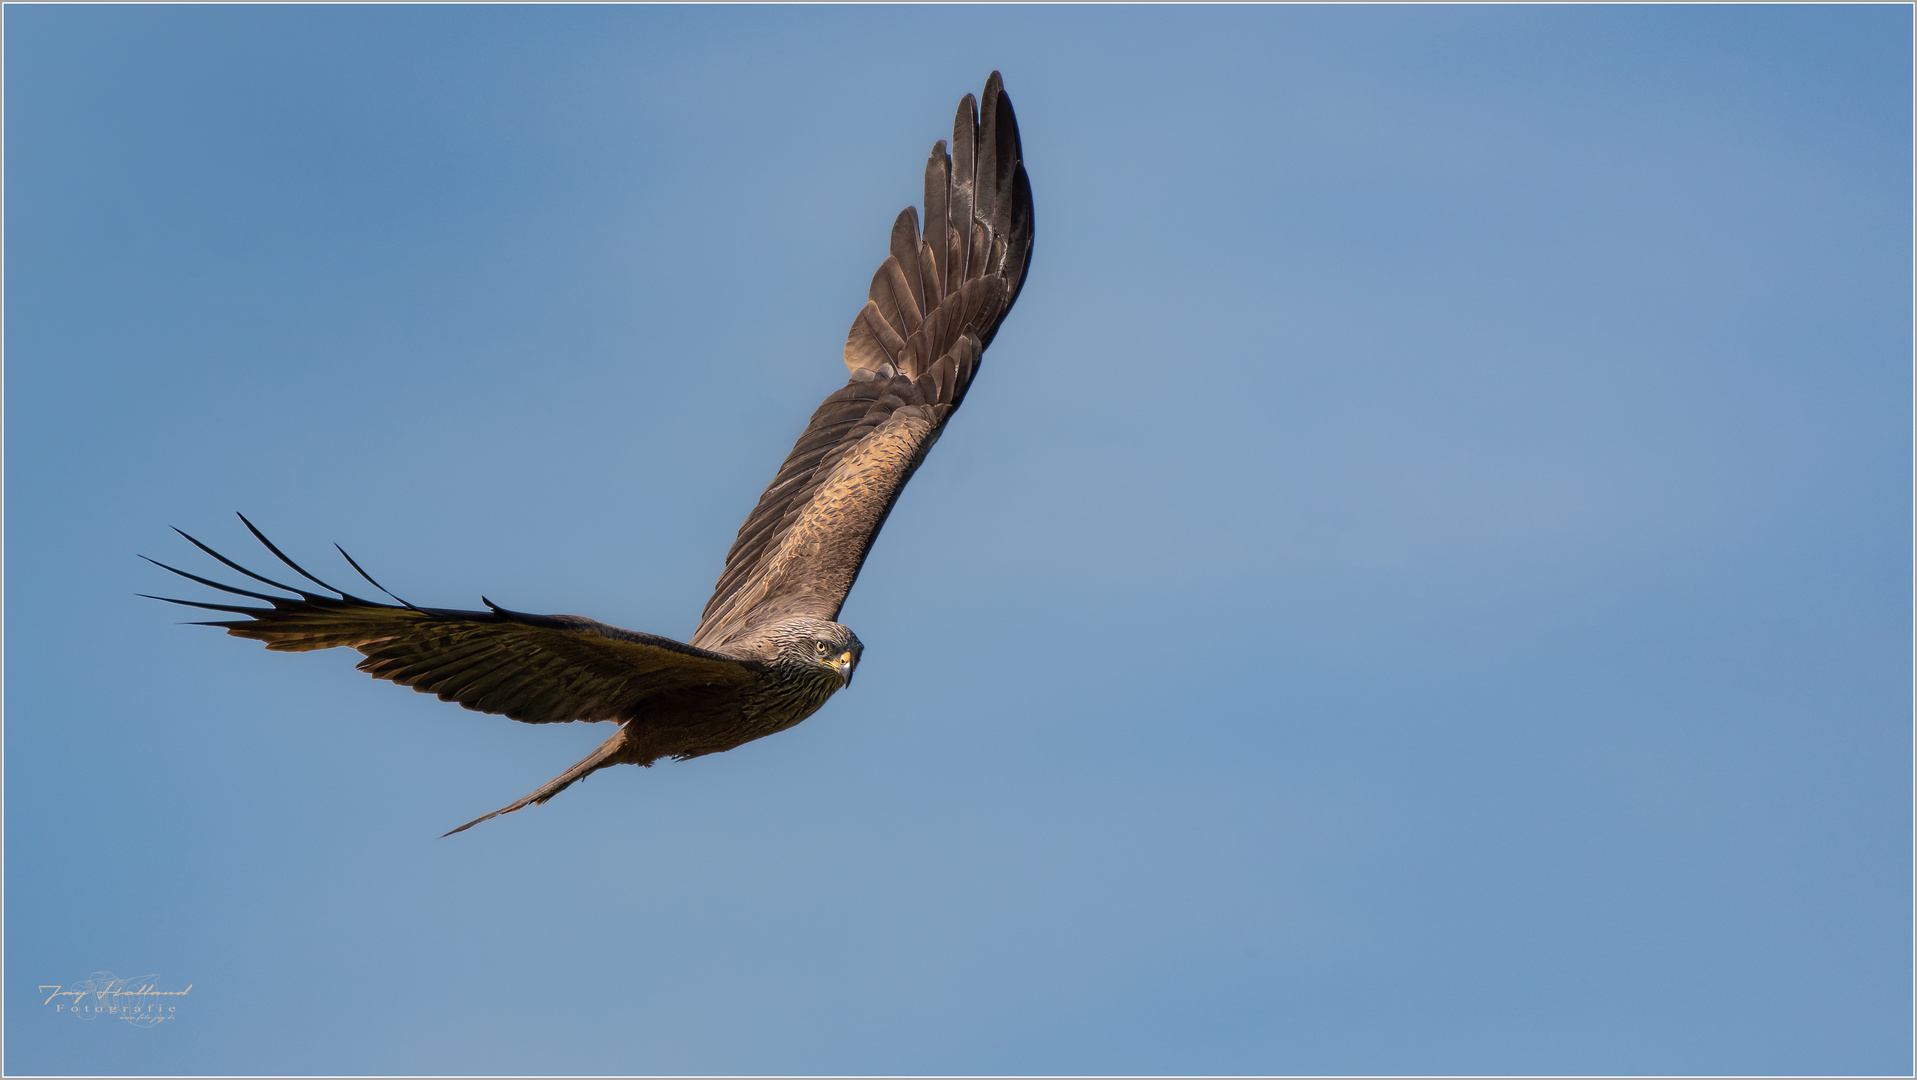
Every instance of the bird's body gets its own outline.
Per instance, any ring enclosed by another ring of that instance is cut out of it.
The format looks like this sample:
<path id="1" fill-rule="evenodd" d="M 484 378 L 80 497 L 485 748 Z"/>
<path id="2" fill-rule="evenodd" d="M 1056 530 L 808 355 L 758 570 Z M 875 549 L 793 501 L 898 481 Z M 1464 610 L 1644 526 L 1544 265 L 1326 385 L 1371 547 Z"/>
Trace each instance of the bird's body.
<path id="1" fill-rule="evenodd" d="M 202 584 L 269 603 L 271 607 L 172 601 L 245 616 L 211 624 L 285 652 L 348 646 L 362 653 L 361 671 L 475 709 L 526 722 L 611 721 L 621 725 L 594 753 L 528 796 L 463 827 L 546 800 L 600 767 L 713 754 L 788 728 L 809 716 L 850 680 L 864 648 L 850 629 L 834 621 L 893 503 L 968 390 L 982 354 L 1021 289 L 1032 246 L 1032 205 L 1014 115 L 994 72 L 978 109 L 970 94 L 960 104 L 950 155 L 937 143 L 926 168 L 926 229 L 910 207 L 894 223 L 890 248 L 844 346 L 850 381 L 824 400 L 742 528 L 690 643 L 624 630 L 578 617 L 530 615 L 488 604 L 485 611 L 421 608 L 398 599 L 351 564 L 394 604 L 355 597 L 308 574 L 247 523 L 274 556 L 332 596 L 266 579 L 187 536 L 197 547 L 240 574 L 295 595 L 273 596 L 165 567 Z"/>

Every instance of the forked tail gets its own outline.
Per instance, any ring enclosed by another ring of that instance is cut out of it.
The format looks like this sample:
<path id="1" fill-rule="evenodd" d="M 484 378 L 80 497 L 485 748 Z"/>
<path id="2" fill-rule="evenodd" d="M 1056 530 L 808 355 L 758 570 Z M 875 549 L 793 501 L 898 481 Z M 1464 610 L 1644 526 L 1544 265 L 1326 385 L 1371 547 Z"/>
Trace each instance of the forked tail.
<path id="1" fill-rule="evenodd" d="M 617 757 L 628 745 L 626 728 L 622 727 L 583 760 L 530 794 L 500 809 L 487 814 L 443 834 L 442 838 L 461 832 L 489 819 L 519 810 L 528 805 L 542 804 L 575 782 L 604 766 L 618 763 Z"/>

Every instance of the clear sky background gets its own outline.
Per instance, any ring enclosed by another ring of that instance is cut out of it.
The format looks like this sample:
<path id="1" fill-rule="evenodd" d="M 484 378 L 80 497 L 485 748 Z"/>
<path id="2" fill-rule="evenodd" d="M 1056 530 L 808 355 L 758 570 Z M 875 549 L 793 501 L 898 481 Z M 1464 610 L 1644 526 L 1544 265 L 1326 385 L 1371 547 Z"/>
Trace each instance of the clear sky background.
<path id="1" fill-rule="evenodd" d="M 760 8 L 10 7 L 6 11 L 6 1069 L 18 1073 L 1907 1072 L 1911 1064 L 1910 8 Z M 346 576 L 334 540 L 415 603 L 575 613 L 670 636 L 689 635 L 735 530 L 816 403 L 844 379 L 839 350 L 900 208 L 917 201 L 924 153 L 995 67 L 1018 105 L 1038 212 L 1034 270 L 963 408 L 895 511 L 842 615 L 868 645 L 859 681 L 801 727 L 714 758 L 602 773 L 550 803 L 442 841 L 438 833 L 533 789 L 604 738 L 601 726 L 520 726 L 366 679 L 348 654 L 271 655 L 135 593 L 210 596 L 134 557 L 213 570 L 169 524 L 270 569 L 232 514 L 243 510 L 320 576 Z M 193 988 L 177 1021 L 152 1029 L 55 1015 L 35 990 L 105 970 Z"/>

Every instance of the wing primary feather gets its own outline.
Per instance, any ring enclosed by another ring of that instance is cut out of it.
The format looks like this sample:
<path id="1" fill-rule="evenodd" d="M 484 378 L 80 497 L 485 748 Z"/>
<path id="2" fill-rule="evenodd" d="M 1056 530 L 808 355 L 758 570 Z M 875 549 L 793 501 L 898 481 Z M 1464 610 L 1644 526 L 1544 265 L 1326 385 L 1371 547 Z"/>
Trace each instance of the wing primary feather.
<path id="1" fill-rule="evenodd" d="M 973 199 L 975 216 L 996 231 L 997 225 L 995 213 L 999 188 L 996 119 L 997 98 L 1002 89 L 996 72 L 988 80 L 979 105 L 980 112 L 975 161 L 976 182 Z"/>
<path id="2" fill-rule="evenodd" d="M 348 600 L 363 603 L 368 602 L 327 583 L 308 572 L 288 557 L 242 514 L 238 514 L 240 519 L 254 536 L 275 556 L 302 576 L 315 583 Z"/>
<path id="3" fill-rule="evenodd" d="M 141 597 L 181 605 L 204 609 L 234 613 L 256 615 L 266 610 L 257 608 L 192 601 L 149 594 L 134 594 Z M 209 623 L 197 623 L 192 625 L 221 625 Z"/>
<path id="4" fill-rule="evenodd" d="M 949 226 L 961 234 L 961 247 L 952 267 L 948 269 L 948 288 L 952 288 L 977 275 L 977 269 L 969 267 L 967 256 L 970 247 L 973 218 L 973 197 L 976 178 L 977 112 L 975 98 L 969 93 L 963 97 L 956 110 L 952 146 L 952 162 L 950 175 Z"/>
<path id="5" fill-rule="evenodd" d="M 357 572 L 378 590 L 407 609 L 417 611 L 421 609 L 388 590 L 373 578 L 339 544 L 335 543 L 335 547 L 352 568 Z"/>
<path id="6" fill-rule="evenodd" d="M 1006 258 L 1008 286 L 1004 309 L 1009 312 L 1022 290 L 1029 266 L 1034 240 L 1034 227 L 1032 217 L 1032 196 L 1029 179 L 1025 171 L 1021 168 L 1013 174 L 1011 190 L 1010 231 L 1007 238 L 1008 253 Z M 981 340 L 982 346 L 989 346 L 998 329 L 994 326 L 989 328 Z"/>
<path id="7" fill-rule="evenodd" d="M 890 247 L 892 255 L 897 259 L 915 306 L 914 321 L 921 319 L 927 308 L 925 298 L 922 272 L 919 265 L 920 247 L 920 233 L 917 209 L 909 206 L 903 210 L 895 221 Z"/>
<path id="8" fill-rule="evenodd" d="M 286 602 L 284 598 L 276 597 L 225 584 L 184 571 L 143 555 L 141 558 L 153 564 L 185 578 L 210 587 L 233 594 L 246 596 L 276 604 Z M 287 589 L 310 601 L 326 601 L 331 599 L 293 589 Z M 277 587 L 288 588 L 269 581 Z"/>
<path id="9" fill-rule="evenodd" d="M 173 530 L 205 553 L 232 569 L 250 578 L 308 599 L 318 598 L 318 594 L 313 594 L 297 587 L 290 586 L 252 571 L 223 555 L 175 526 Z M 150 559 L 148 561 L 207 584 L 215 584 L 215 587 L 226 588 Z M 262 599 L 275 599 L 262 596 Z"/>
<path id="10" fill-rule="evenodd" d="M 950 178 L 952 165 L 944 140 L 938 140 L 928 158 L 925 177 L 925 218 L 923 225 L 922 241 L 930 250 L 932 264 L 928 267 L 922 251 L 921 265 L 927 272 L 928 282 L 935 288 L 928 288 L 926 299 L 928 311 L 942 302 L 952 280 L 946 239 L 949 229 Z"/>

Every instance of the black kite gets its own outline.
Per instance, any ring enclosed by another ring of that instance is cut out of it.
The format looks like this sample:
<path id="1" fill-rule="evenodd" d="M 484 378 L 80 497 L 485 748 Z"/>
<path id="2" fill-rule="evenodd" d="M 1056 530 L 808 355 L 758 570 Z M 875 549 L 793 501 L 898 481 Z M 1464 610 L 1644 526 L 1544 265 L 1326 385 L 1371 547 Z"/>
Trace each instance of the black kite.
<path id="1" fill-rule="evenodd" d="M 889 254 L 872 280 L 868 301 L 854 320 L 843 352 L 851 379 L 822 403 L 742 527 L 689 644 L 575 617 L 507 611 L 486 600 L 487 611 L 421 608 L 388 593 L 347 556 L 352 568 L 395 604 L 365 600 L 318 580 L 245 523 L 276 558 L 332 596 L 274 582 L 183 535 L 226 567 L 294 596 L 265 595 L 158 564 L 204 585 L 271 604 L 261 607 L 171 600 L 246 618 L 206 623 L 285 652 L 348 646 L 364 654 L 359 670 L 472 709 L 530 723 L 613 720 L 620 728 L 589 756 L 530 795 L 452 831 L 546 800 L 601 767 L 717 753 L 798 724 L 850 680 L 863 648 L 850 629 L 834 621 L 890 508 L 968 390 L 982 355 L 1023 286 L 1033 242 L 1033 206 L 1012 106 L 995 71 L 978 106 L 968 93 L 958 107 L 950 154 L 942 140 L 933 147 L 925 173 L 925 229 L 909 207 L 893 223 Z"/>

